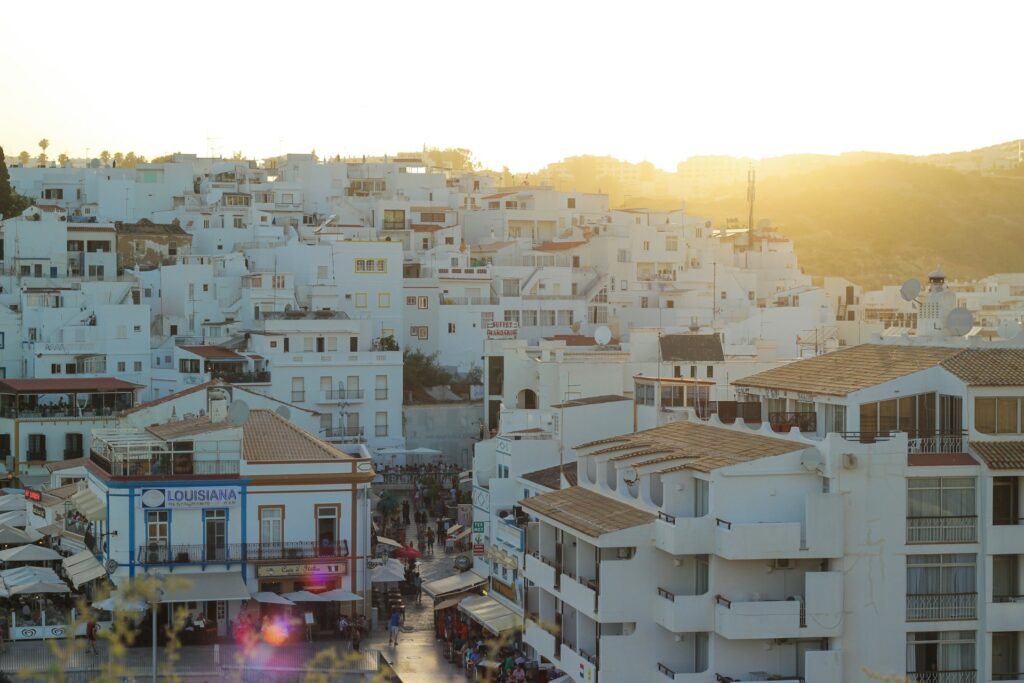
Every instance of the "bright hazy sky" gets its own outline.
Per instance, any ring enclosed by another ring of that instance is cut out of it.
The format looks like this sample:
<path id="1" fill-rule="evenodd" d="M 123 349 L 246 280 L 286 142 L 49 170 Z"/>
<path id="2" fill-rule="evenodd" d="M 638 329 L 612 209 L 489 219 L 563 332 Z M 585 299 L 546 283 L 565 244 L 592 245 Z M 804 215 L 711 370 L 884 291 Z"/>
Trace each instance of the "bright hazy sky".
<path id="1" fill-rule="evenodd" d="M 968 149 L 1024 137 L 1021 36 L 1024 2 L 843 2 L 622 1 L 466 2 L 449 0 L 239 3 L 222 1 L 86 2 L 4 2 L 0 32 L 0 143 L 10 157 L 24 149 L 35 155 L 39 138 L 50 139 L 49 155 L 97 156 L 101 149 L 155 155 L 176 151 L 206 153 L 229 155 L 235 150 L 261 157 L 288 151 L 351 155 L 412 151 L 425 145 L 469 147 L 485 165 L 525 172 L 575 153 L 608 154 L 633 161 L 648 159 L 667 170 L 689 155 L 710 154 L 763 157 L 789 153 L 865 150 L 918 154 Z"/>

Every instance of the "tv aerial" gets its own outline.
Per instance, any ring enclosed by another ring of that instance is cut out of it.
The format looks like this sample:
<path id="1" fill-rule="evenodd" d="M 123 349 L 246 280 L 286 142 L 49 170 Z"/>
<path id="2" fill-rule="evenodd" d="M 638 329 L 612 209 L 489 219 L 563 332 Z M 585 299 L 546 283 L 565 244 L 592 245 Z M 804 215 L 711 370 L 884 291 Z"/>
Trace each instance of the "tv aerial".
<path id="1" fill-rule="evenodd" d="M 997 329 L 999 336 L 1006 340 L 1011 340 L 1016 338 L 1021 332 L 1021 324 L 1015 320 L 1007 319 L 1000 322 Z"/>
<path id="2" fill-rule="evenodd" d="M 230 424 L 236 427 L 243 426 L 249 417 L 250 411 L 249 406 L 242 400 L 236 400 L 231 403 L 228 409 L 227 415 L 227 419 Z"/>
<path id="3" fill-rule="evenodd" d="M 275 409 L 276 413 L 286 420 L 290 419 L 291 414 L 290 407 L 282 405 Z"/>
<path id="4" fill-rule="evenodd" d="M 961 337 L 970 332 L 974 325 L 974 321 L 973 316 L 969 310 L 965 308 L 955 308 L 946 316 L 945 323 L 945 327 L 948 333 L 954 336 Z"/>

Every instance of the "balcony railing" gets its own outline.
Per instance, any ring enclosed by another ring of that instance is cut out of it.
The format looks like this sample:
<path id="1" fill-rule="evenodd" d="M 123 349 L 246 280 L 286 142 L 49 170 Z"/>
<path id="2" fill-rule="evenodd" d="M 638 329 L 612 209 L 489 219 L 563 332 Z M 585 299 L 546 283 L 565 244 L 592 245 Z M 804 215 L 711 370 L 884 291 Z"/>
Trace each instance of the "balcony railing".
<path id="1" fill-rule="evenodd" d="M 676 672 L 671 669 L 662 663 L 658 663 L 658 671 L 669 678 L 674 679 Z"/>
<path id="2" fill-rule="evenodd" d="M 442 296 L 440 300 L 441 305 L 498 305 L 500 301 L 498 297 L 454 297 Z"/>
<path id="3" fill-rule="evenodd" d="M 907 679 L 912 682 L 919 683 L 976 683 L 977 679 L 977 674 L 976 670 L 948 670 L 944 671 L 912 672 L 907 672 Z"/>
<path id="4" fill-rule="evenodd" d="M 268 383 L 272 380 L 270 371 L 238 372 L 233 372 L 213 370 L 210 375 L 214 379 L 219 379 L 229 383 L 239 384 L 252 383 Z"/>
<path id="5" fill-rule="evenodd" d="M 887 441 L 893 437 L 894 432 L 886 431 L 866 431 L 862 432 L 854 431 L 837 432 L 844 440 L 868 444 Z"/>
<path id="6" fill-rule="evenodd" d="M 360 437 L 364 435 L 364 431 L 363 427 L 337 427 L 335 428 L 329 428 L 324 430 L 325 437 L 330 438 Z"/>
<path id="7" fill-rule="evenodd" d="M 802 433 L 814 433 L 817 431 L 816 418 L 816 413 L 812 412 L 771 412 L 768 416 L 771 427 L 773 431 L 783 433 L 788 433 L 792 427 L 797 427 Z"/>
<path id="8" fill-rule="evenodd" d="M 364 389 L 332 389 L 324 391 L 324 399 L 329 401 L 338 400 L 362 400 L 364 396 Z"/>
<path id="9" fill-rule="evenodd" d="M 994 681 L 1016 681 L 1024 679 L 1024 672 L 993 672 L 990 678 Z"/>
<path id="10" fill-rule="evenodd" d="M 212 476 L 239 475 L 239 463 L 238 459 L 224 460 L 213 460 L 197 459 L 190 453 L 168 453 L 152 454 L 141 457 L 116 457 L 112 459 L 93 451 L 90 455 L 90 460 L 111 477 L 122 478 Z"/>
<path id="11" fill-rule="evenodd" d="M 375 400 L 386 400 L 388 397 L 388 388 L 376 388 L 375 391 Z"/>
<path id="12" fill-rule="evenodd" d="M 977 515 L 968 516 L 912 517 L 907 517 L 907 544 L 935 543 L 972 543 L 977 541 Z"/>
<path id="13" fill-rule="evenodd" d="M 907 594 L 907 621 L 976 620 L 976 613 L 977 593 L 917 594 Z"/>
<path id="14" fill-rule="evenodd" d="M 967 431 L 957 433 L 947 433 L 928 435 L 911 435 L 908 441 L 908 454 L 940 454 L 963 453 L 967 452 L 968 444 Z"/>
<path id="15" fill-rule="evenodd" d="M 321 544 L 311 541 L 273 543 L 225 544 L 198 544 L 170 545 L 158 543 L 143 544 L 138 547 L 137 562 L 146 565 L 159 564 L 229 563 L 249 561 L 271 561 L 313 559 L 336 559 L 349 557 L 349 549 L 347 539 L 339 543 Z"/>

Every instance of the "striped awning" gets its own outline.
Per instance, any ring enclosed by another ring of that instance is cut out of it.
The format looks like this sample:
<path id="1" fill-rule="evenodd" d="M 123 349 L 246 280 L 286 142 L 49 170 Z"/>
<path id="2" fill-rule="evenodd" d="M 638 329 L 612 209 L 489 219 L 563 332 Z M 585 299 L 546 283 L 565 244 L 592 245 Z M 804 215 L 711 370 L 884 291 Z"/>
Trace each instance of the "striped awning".
<path id="1" fill-rule="evenodd" d="M 90 521 L 100 521 L 106 519 L 106 508 L 104 502 L 88 488 L 84 488 L 70 498 L 74 507 Z"/>
<path id="2" fill-rule="evenodd" d="M 107 572 L 90 550 L 85 550 L 62 560 L 62 565 L 73 586 L 77 588 L 85 583 L 107 575 Z"/>

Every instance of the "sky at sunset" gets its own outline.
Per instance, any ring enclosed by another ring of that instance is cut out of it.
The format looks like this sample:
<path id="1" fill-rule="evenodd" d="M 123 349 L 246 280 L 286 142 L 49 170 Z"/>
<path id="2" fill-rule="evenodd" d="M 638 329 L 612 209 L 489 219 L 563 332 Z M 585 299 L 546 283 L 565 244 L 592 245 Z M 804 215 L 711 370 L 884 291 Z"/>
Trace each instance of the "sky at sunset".
<path id="1" fill-rule="evenodd" d="M 526 172 L 574 153 L 608 154 L 631 161 L 650 160 L 667 170 L 691 154 L 719 154 L 761 157 L 790 153 L 865 150 L 917 154 L 970 149 L 1024 136 L 1020 40 L 1024 3 L 860 2 L 346 2 L 98 2 L 7 3 L 0 32 L 0 71 L 3 75 L 0 142 L 10 157 L 24 149 L 35 155 L 39 138 L 50 139 L 49 155 L 96 156 L 104 149 L 152 156 L 177 151 L 262 157 L 290 151 L 354 155 L 416 150 L 425 145 L 469 147 L 486 166 Z"/>

